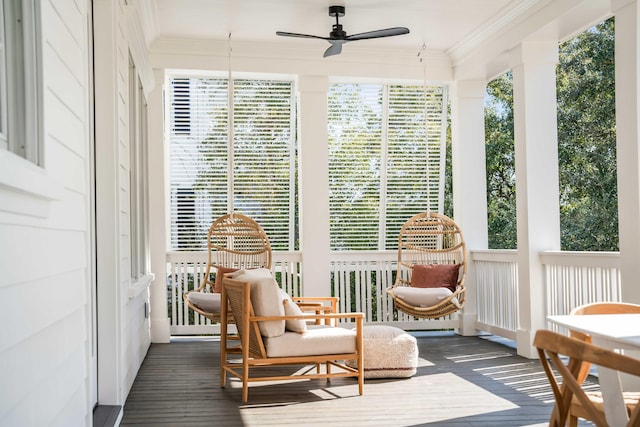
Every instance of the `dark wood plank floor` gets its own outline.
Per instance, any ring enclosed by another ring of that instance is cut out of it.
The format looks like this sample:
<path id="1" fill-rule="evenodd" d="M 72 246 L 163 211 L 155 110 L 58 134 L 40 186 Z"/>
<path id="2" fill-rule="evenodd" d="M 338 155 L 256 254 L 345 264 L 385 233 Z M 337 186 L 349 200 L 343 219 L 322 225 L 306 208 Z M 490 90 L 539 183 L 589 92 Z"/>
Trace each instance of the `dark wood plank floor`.
<path id="1" fill-rule="evenodd" d="M 229 380 L 225 388 L 220 388 L 219 343 L 215 338 L 193 339 L 177 339 L 170 344 L 152 344 L 127 400 L 121 425 L 126 426 L 349 426 L 443 426 L 447 427 L 546 426 L 554 400 L 538 361 L 517 356 L 513 348 L 492 337 L 462 337 L 447 333 L 417 333 L 421 361 L 417 374 L 409 379 L 389 379 L 365 380 L 364 396 L 357 395 L 357 383 L 353 379 L 293 381 L 274 383 L 259 383 L 249 388 L 249 404 L 241 403 L 241 390 L 236 379 Z"/>

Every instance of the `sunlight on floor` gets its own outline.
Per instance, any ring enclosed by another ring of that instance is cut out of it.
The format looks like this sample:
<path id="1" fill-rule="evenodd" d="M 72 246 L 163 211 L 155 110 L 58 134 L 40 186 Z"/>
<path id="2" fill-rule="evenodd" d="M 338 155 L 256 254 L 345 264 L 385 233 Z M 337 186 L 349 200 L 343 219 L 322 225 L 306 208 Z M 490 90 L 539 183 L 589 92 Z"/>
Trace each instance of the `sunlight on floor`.
<path id="1" fill-rule="evenodd" d="M 386 421 L 395 426 L 405 426 L 464 418 L 507 411 L 518 408 L 518 406 L 453 373 L 442 373 L 414 377 L 407 379 L 395 379 L 367 380 L 363 397 L 357 394 L 357 383 L 342 386 L 334 385 L 308 390 L 306 397 L 296 404 L 247 406 L 240 409 L 245 425 L 258 425 L 262 417 L 275 418 L 282 415 L 291 418 L 292 413 L 299 413 L 305 425 L 340 425 L 341 420 L 332 417 L 332 413 L 341 413 L 341 409 L 347 408 L 356 413 L 354 417 L 364 420 L 373 420 L 378 423 Z M 389 408 L 389 396 L 407 395 L 410 399 L 394 400 L 394 406 Z M 371 407 L 379 408 L 379 412 L 372 414 Z M 260 385 L 255 385 L 251 389 L 254 393 Z M 413 394 L 407 394 L 409 389 Z"/>

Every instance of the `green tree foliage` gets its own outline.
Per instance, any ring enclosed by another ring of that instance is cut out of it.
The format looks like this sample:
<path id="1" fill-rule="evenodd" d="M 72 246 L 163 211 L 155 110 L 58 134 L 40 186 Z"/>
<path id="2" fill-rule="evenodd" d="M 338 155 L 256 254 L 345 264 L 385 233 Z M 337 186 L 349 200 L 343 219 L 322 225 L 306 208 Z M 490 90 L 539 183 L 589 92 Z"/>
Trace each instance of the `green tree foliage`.
<path id="1" fill-rule="evenodd" d="M 614 63 L 614 20 L 609 19 L 561 45 L 557 73 L 557 101 L 561 239 L 562 250 L 592 251 L 618 251 L 617 189 L 616 170 Z M 511 73 L 506 73 L 490 83 L 487 87 L 485 115 L 489 236 L 489 248 L 516 249 L 515 178 L 513 139 L 513 98 Z"/>
<path id="2" fill-rule="evenodd" d="M 517 248 L 516 231 L 515 174 L 514 147 L 512 74 L 508 72 L 489 83 L 485 100 L 485 124 L 488 218 L 489 249 L 513 249 Z"/>
<path id="3" fill-rule="evenodd" d="M 562 244 L 562 250 L 618 251 L 618 233 L 615 122 L 614 35 L 614 22 L 612 18 L 592 28 L 560 46 L 560 60 L 557 73 L 559 162 L 560 168 L 560 193 Z"/>

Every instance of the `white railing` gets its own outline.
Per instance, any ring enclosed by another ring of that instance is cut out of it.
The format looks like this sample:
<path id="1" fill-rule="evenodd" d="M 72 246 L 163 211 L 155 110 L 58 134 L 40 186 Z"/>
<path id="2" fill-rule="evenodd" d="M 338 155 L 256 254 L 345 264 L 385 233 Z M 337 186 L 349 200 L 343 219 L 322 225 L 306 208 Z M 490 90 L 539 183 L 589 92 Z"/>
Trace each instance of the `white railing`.
<path id="1" fill-rule="evenodd" d="M 419 319 L 395 310 L 392 298 L 386 293 L 386 289 L 393 285 L 397 268 L 397 251 L 335 251 L 330 254 L 333 294 L 339 297 L 339 305 L 340 311 L 356 311 L 365 313 L 365 324 L 387 324 L 409 330 L 420 330 L 451 329 L 459 326 L 457 313 L 440 319 Z"/>
<path id="2" fill-rule="evenodd" d="M 517 254 L 516 250 L 478 250 L 471 252 L 475 273 L 476 283 L 475 283 L 477 318 L 476 325 L 477 329 L 489 332 L 514 340 L 518 325 L 518 275 Z M 472 286 L 468 282 L 466 286 Z"/>
<path id="3" fill-rule="evenodd" d="M 580 252 L 546 251 L 539 254 L 544 269 L 545 311 L 544 316 L 558 314 L 566 314 L 573 308 L 583 304 L 602 301 L 621 301 L 621 287 L 619 267 L 619 252 Z M 477 299 L 477 328 L 511 339 L 515 339 L 518 323 L 519 305 L 523 303 L 518 299 L 518 275 L 517 252 L 513 250 L 479 250 L 471 252 L 475 270 Z"/>
<path id="4" fill-rule="evenodd" d="M 621 301 L 620 259 L 618 252 L 585 252 L 547 251 L 540 254 L 541 261 L 545 267 L 546 299 L 546 315 L 566 314 L 574 307 L 588 303 L 604 301 Z"/>
<path id="5" fill-rule="evenodd" d="M 459 315 L 455 314 L 442 319 L 428 320 L 414 318 L 394 309 L 393 301 L 386 292 L 386 288 L 392 285 L 396 272 L 397 264 L 395 251 L 371 251 L 343 252 L 331 252 L 330 258 L 331 264 L 331 294 L 339 297 L 339 311 L 356 311 L 365 313 L 365 323 L 370 324 L 387 324 L 410 330 L 454 329 L 459 327 Z M 571 252 L 550 251 L 539 254 L 545 273 L 546 315 L 567 313 L 573 307 L 590 302 L 605 301 L 619 301 L 621 295 L 618 253 L 598 252 Z M 472 250 L 471 255 L 475 279 L 474 283 L 467 282 L 467 287 L 475 287 L 477 320 L 475 328 L 514 340 L 518 329 L 519 306 L 525 302 L 519 302 L 517 252 L 512 250 Z M 174 335 L 218 333 L 217 325 L 212 326 L 210 321 L 188 309 L 182 298 L 182 294 L 200 282 L 204 273 L 207 257 L 206 252 L 171 252 L 167 254 L 168 272 L 168 294 L 170 325 L 170 333 Z M 282 287 L 292 296 L 303 295 L 301 276 L 301 252 L 277 252 L 273 252 L 273 272 Z"/>
<path id="6" fill-rule="evenodd" d="M 180 251 L 180 252 L 168 252 L 166 258 L 168 266 L 167 279 L 170 331 L 171 335 L 203 334 L 219 333 L 218 325 L 212 325 L 211 321 L 189 309 L 182 297 L 183 293 L 198 287 L 206 270 L 207 252 Z M 272 271 L 283 289 L 292 296 L 298 296 L 302 293 L 300 276 L 301 252 L 273 252 Z"/>
<path id="7" fill-rule="evenodd" d="M 331 280 L 328 284 L 331 288 L 331 294 L 339 297 L 339 311 L 355 311 L 365 313 L 365 322 L 369 324 L 387 324 L 410 330 L 452 329 L 458 327 L 458 318 L 456 314 L 441 319 L 431 320 L 418 319 L 395 310 L 392 300 L 386 292 L 386 288 L 391 286 L 395 277 L 398 254 L 394 251 L 371 251 L 343 252 L 331 252 Z M 182 298 L 183 293 L 192 289 L 200 283 L 206 268 L 207 256 L 206 252 L 188 252 L 171 252 L 167 253 L 168 273 L 168 298 L 170 325 L 170 333 L 174 335 L 219 333 L 219 329 L 207 319 L 189 309 Z M 281 287 L 291 295 L 302 295 L 301 278 L 301 252 L 286 252 L 274 251 L 273 256 L 273 271 Z"/>

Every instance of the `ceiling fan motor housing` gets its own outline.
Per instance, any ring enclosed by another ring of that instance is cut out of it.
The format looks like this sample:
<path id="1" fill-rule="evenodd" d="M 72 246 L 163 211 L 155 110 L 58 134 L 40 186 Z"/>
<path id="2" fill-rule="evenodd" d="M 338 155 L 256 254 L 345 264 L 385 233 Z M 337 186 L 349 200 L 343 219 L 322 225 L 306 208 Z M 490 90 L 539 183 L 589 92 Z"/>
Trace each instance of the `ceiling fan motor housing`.
<path id="1" fill-rule="evenodd" d="M 336 17 L 336 18 L 341 17 L 345 15 L 345 7 L 343 6 L 330 6 L 329 9 L 329 16 Z"/>
<path id="2" fill-rule="evenodd" d="M 343 29 L 342 25 L 338 23 L 338 18 L 345 15 L 345 6 L 329 6 L 329 15 L 336 18 L 336 23 L 332 27 L 333 29 L 330 34 L 330 39 L 339 39 L 337 40 L 343 39 L 348 35 Z"/>
<path id="3" fill-rule="evenodd" d="M 329 15 L 335 17 L 336 21 L 328 37 L 319 36 L 315 35 L 276 31 L 276 35 L 283 36 L 317 39 L 322 39 L 328 41 L 331 45 L 324 53 L 324 57 L 336 55 L 341 53 L 343 44 L 350 41 L 370 39 L 385 37 L 395 36 L 409 33 L 409 29 L 402 27 L 395 27 L 371 31 L 349 35 L 343 30 L 343 26 L 339 22 L 339 17 L 345 16 L 345 6 L 334 5 L 329 7 Z"/>

